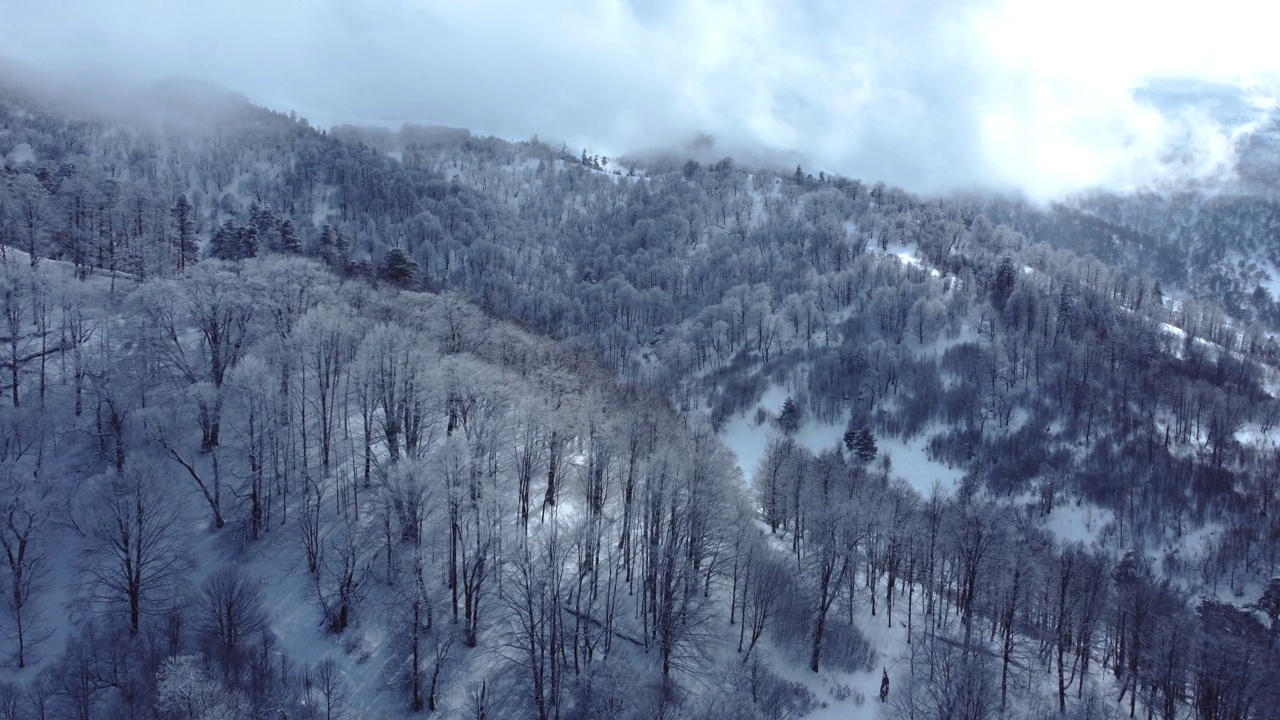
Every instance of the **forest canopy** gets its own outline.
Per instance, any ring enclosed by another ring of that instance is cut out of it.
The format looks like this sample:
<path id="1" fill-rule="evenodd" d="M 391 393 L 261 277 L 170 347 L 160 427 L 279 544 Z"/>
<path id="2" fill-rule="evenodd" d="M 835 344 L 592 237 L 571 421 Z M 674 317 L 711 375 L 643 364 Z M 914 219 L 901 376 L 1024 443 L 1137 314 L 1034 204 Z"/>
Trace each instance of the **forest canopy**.
<path id="1" fill-rule="evenodd" d="M 122 121 L 11 90 L 0 93 L 0 587 L 0 718 L 376 717 L 435 712 L 451 717 L 795 718 L 823 708 L 907 718 L 1008 716 L 1266 718 L 1279 706 L 1278 649 L 1277 306 L 1266 273 L 1278 266 L 1274 201 L 1258 194 L 1083 196 L 1049 208 L 999 196 L 922 197 L 876 181 L 752 168 L 731 160 L 644 161 L 435 128 L 317 130 L 302 120 L 231 100 L 219 112 Z"/>

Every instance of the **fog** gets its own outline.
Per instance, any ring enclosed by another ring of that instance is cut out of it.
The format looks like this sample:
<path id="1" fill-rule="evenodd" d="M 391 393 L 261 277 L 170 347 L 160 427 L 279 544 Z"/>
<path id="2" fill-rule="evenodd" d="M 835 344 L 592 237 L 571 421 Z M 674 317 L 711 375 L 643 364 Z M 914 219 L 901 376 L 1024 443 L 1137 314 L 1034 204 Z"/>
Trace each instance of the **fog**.
<path id="1" fill-rule="evenodd" d="M 1274 19 L 1254 1 L 1228 0 L 1191 14 L 1160 3 L 1081 0 L 1052 7 L 1042 2 L 879 0 L 658 0 L 430 2 L 426 0 L 156 1 L 0 0 L 0 51 L 51 73 L 145 80 L 176 76 L 210 80 L 273 109 L 297 112 L 318 124 L 445 124 L 515 139 L 535 136 L 609 155 L 660 147 L 680 147 L 700 133 L 715 138 L 712 154 L 793 157 L 807 168 L 897 183 L 922 192 L 978 186 L 1020 190 L 1040 199 L 1091 186 L 1137 187 L 1172 177 L 1210 177 L 1229 171 L 1238 127 L 1263 115 L 1222 119 L 1194 103 L 1161 107 L 1134 95 L 1150 79 L 1177 77 L 1232 84 L 1267 108 L 1280 57 L 1267 52 Z"/>

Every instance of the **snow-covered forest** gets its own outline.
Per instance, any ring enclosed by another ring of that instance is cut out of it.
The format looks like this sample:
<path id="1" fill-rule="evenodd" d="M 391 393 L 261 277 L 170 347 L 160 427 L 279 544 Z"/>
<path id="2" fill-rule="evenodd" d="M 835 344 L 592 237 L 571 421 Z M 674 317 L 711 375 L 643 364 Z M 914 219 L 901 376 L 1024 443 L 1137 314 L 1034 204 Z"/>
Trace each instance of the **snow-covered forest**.
<path id="1" fill-rule="evenodd" d="M 213 89 L 169 83 L 140 92 L 128 113 L 81 107 L 8 77 L 0 103 L 0 720 L 131 718 L 690 718 L 1143 718 L 1225 720 L 1280 717 L 1280 304 L 1280 205 L 1260 193 L 1090 194 L 1047 207 L 995 195 L 932 197 L 798 167 L 784 172 L 680 155 L 621 158 L 440 128 L 320 130 Z"/>

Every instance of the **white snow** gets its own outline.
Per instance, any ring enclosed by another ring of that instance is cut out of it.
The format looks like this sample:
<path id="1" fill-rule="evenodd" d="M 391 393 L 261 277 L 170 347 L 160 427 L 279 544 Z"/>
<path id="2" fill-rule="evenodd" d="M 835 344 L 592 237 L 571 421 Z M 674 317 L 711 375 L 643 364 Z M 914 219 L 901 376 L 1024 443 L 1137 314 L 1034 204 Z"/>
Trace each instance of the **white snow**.
<path id="1" fill-rule="evenodd" d="M 891 475 L 904 478 L 921 496 L 927 497 L 931 494 L 934 484 L 938 483 L 943 491 L 948 494 L 954 492 L 964 475 L 964 471 L 929 458 L 926 451 L 927 434 L 907 440 L 895 438 L 877 438 L 877 443 L 882 455 L 887 455 L 891 462 Z"/>
<path id="2" fill-rule="evenodd" d="M 736 459 L 744 481 L 749 483 L 756 466 L 763 455 L 769 436 L 776 431 L 771 422 L 767 421 L 763 424 L 757 425 L 754 418 L 755 411 L 735 416 L 725 425 L 720 434 L 722 442 L 730 449 Z M 787 396 L 786 389 L 774 386 L 767 389 L 758 406 L 765 408 L 774 418 L 779 413 Z"/>
<path id="3" fill-rule="evenodd" d="M 1098 507 L 1090 503 L 1077 503 L 1060 504 L 1052 509 L 1042 526 L 1053 533 L 1056 538 L 1064 543 L 1082 542 L 1088 548 L 1101 547 L 1100 536 L 1105 527 L 1114 520 L 1114 514 L 1109 510 Z"/>
<path id="4" fill-rule="evenodd" d="M 897 243 L 889 243 L 886 249 L 887 254 L 897 257 L 903 264 L 907 265 L 922 266 L 922 261 L 917 255 L 917 249 L 913 246 Z"/>
<path id="5" fill-rule="evenodd" d="M 965 471 L 928 458 L 926 449 L 929 433 L 908 440 L 877 437 L 877 444 L 882 456 L 888 456 L 892 475 L 901 477 L 923 497 L 929 496 L 935 483 L 939 484 L 945 493 L 953 493 Z M 754 410 L 735 416 L 727 422 L 721 432 L 721 441 L 732 451 L 745 482 L 749 482 L 770 438 L 777 430 L 771 421 L 757 426 Z M 845 426 L 841 424 L 807 421 L 802 424 L 795 434 L 797 442 L 815 454 L 828 450 L 842 442 Z M 773 385 L 764 394 L 759 405 L 769 412 L 771 418 L 776 418 L 787 396 L 787 390 Z"/>
<path id="6" fill-rule="evenodd" d="M 1186 337 L 1186 331 L 1181 328 L 1177 327 L 1166 322 L 1162 322 L 1159 327 L 1162 332 L 1184 341 Z"/>
<path id="7" fill-rule="evenodd" d="M 904 265 L 925 268 L 926 266 L 922 258 L 919 257 L 917 247 L 913 245 L 909 245 L 901 243 L 889 243 L 886 247 L 884 254 L 887 257 L 893 257 Z M 929 268 L 930 275 L 934 277 L 941 277 L 941 273 L 935 268 Z"/>
<path id="8" fill-rule="evenodd" d="M 889 458 L 891 476 L 902 478 L 923 497 L 929 496 L 935 483 L 939 484 L 944 492 L 949 494 L 955 490 L 964 474 L 961 468 L 953 468 L 929 458 L 926 449 L 928 433 L 911 439 L 876 437 L 880 456 L 873 463 L 882 463 L 885 456 Z M 815 454 L 827 450 L 842 443 L 845 426 L 837 424 L 804 423 L 795 435 L 797 441 Z"/>
<path id="9" fill-rule="evenodd" d="M 1264 433 L 1261 426 L 1255 422 L 1245 423 L 1234 435 L 1238 442 L 1248 445 L 1276 446 L 1280 441 L 1280 429 L 1272 428 Z"/>

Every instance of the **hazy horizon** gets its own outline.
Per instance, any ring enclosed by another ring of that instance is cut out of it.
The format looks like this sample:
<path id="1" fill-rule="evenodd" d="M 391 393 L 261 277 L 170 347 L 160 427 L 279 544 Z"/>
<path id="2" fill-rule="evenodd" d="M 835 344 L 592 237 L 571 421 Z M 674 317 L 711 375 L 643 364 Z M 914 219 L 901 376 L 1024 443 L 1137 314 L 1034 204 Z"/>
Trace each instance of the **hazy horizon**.
<path id="1" fill-rule="evenodd" d="M 1078 2 L 1057 7 L 1017 2 L 767 2 L 595 2 L 582 7 L 566 0 L 530 5 L 502 2 L 298 2 L 263 8 L 254 3 L 199 4 L 70 0 L 45 6 L 10 2 L 0 42 L 20 62 L 57 74 L 119 78 L 133 83 L 174 76 L 206 79 L 274 110 L 294 111 L 320 125 L 431 123 L 516 139 L 535 135 L 612 155 L 654 148 L 679 148 L 699 134 L 714 136 L 716 155 L 793 158 L 807 166 L 930 192 L 976 187 L 1019 190 L 1042 198 L 1090 187 L 1135 187 L 1172 177 L 1205 177 L 1225 173 L 1232 164 L 1234 125 L 1195 105 L 1157 108 L 1134 93 L 1152 79 L 1179 78 L 1231 85 L 1268 108 L 1280 59 L 1266 57 L 1265 16 L 1246 2 L 1227 3 L 1212 13 L 1171 13 L 1155 3 Z"/>

